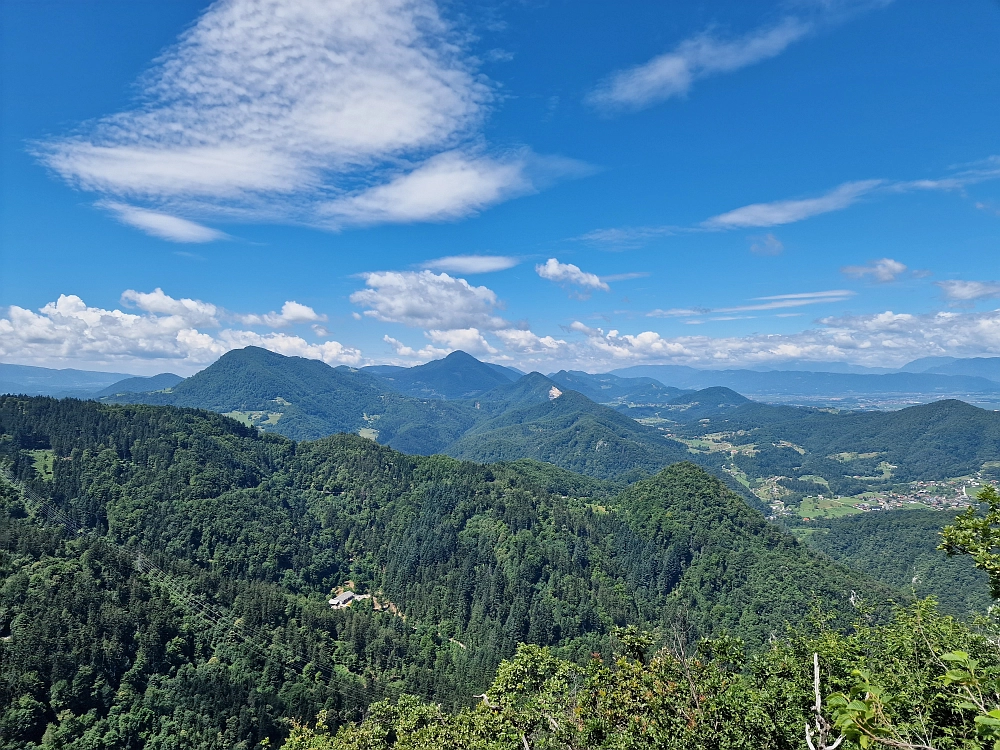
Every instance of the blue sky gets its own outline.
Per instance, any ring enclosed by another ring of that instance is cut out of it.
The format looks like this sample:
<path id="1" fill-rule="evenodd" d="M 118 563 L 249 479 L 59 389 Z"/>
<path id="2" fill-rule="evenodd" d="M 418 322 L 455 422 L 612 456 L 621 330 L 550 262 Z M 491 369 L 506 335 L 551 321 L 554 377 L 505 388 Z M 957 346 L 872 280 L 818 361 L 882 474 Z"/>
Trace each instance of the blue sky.
<path id="1" fill-rule="evenodd" d="M 657 362 L 713 367 L 779 365 L 791 359 L 893 366 L 926 355 L 1000 356 L 1000 55 L 1000 4 L 983 0 L 948 4 L 926 0 L 792 0 L 788 2 L 634 3 L 257 0 L 81 3 L 40 1 L 3 3 L 0 239 L 0 361 L 50 366 L 188 374 L 235 347 L 251 344 L 338 364 L 417 363 L 459 347 L 485 359 L 546 371 L 566 366 L 594 371 Z"/>

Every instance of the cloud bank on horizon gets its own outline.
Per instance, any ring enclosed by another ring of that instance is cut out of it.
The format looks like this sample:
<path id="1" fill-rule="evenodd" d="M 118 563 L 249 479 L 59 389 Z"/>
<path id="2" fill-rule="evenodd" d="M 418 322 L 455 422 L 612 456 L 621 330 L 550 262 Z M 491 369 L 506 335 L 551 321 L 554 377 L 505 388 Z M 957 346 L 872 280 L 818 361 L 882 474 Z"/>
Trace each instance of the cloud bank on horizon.
<path id="1" fill-rule="evenodd" d="M 325 315 L 293 300 L 286 301 L 279 313 L 236 313 L 202 300 L 172 297 L 159 288 L 147 293 L 127 289 L 120 298 L 127 310 L 90 307 L 77 295 L 64 295 L 34 311 L 11 305 L 0 319 L 0 355 L 5 361 L 64 366 L 68 363 L 103 367 L 142 364 L 142 371 L 153 372 L 171 368 L 190 373 L 210 363 L 229 350 L 254 345 L 284 354 L 355 366 L 385 361 L 416 364 L 460 349 L 489 360 L 514 364 L 523 368 L 549 370 L 568 367 L 603 370 L 634 363 L 680 364 L 713 368 L 773 364 L 789 359 L 897 366 L 923 356 L 955 356 L 1000 355 L 1000 309 L 981 312 L 883 313 L 821 317 L 812 328 L 789 334 L 755 334 L 743 337 L 665 336 L 651 329 L 632 333 L 589 326 L 578 320 L 565 327 L 565 336 L 541 335 L 497 315 L 504 305 L 493 290 L 447 274 L 424 272 L 379 272 L 366 275 L 365 286 L 350 297 L 371 320 L 423 330 L 424 346 L 414 346 L 386 333 L 383 338 L 396 357 L 365 356 L 360 349 L 331 340 L 309 341 L 304 335 L 276 330 L 308 325 L 318 338 L 328 338 Z M 647 316 L 653 318 L 689 317 L 725 313 L 781 310 L 845 300 L 854 295 L 849 289 L 756 297 L 747 304 L 711 309 L 653 310 Z M 960 301 L 1000 296 L 1000 282 L 952 281 L 937 282 L 948 299 Z"/>

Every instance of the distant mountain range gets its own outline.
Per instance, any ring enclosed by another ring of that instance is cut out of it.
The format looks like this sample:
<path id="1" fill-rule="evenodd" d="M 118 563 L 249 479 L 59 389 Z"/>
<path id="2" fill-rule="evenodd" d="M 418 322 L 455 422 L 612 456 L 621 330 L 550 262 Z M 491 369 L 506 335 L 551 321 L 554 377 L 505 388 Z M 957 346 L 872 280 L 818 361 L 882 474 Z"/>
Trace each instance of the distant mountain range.
<path id="1" fill-rule="evenodd" d="M 58 397 L 89 397 L 115 383 L 132 377 L 126 374 L 88 371 L 72 369 L 58 369 L 10 364 L 0 364 L 0 393 L 13 393 L 27 395 L 46 395 Z"/>
<path id="2" fill-rule="evenodd" d="M 724 386 L 751 397 L 776 402 L 786 402 L 822 405 L 843 405 L 849 408 L 899 406 L 944 398 L 959 398 L 973 402 L 1000 406 L 1000 358 L 973 360 L 958 360 L 942 364 L 939 358 L 932 358 L 934 362 L 927 371 L 906 371 L 877 374 L 842 373 L 804 370 L 701 370 L 683 366 L 661 365 L 638 365 L 613 371 L 613 374 L 628 378 L 642 377 L 653 378 L 666 385 L 687 389 L 701 389 L 713 386 Z M 999 380 L 990 380 L 984 373 L 991 374 Z"/>
<path id="3" fill-rule="evenodd" d="M 833 410 L 759 403 L 723 385 L 693 391 L 665 385 L 653 378 L 561 371 L 550 376 L 534 373 L 518 377 L 516 372 L 487 365 L 462 352 L 410 369 L 336 367 L 251 347 L 228 353 L 210 367 L 173 386 L 146 393 L 126 392 L 116 384 L 113 395 L 100 398 L 107 403 L 144 403 L 204 408 L 228 415 L 250 425 L 298 439 L 314 439 L 338 432 L 357 433 L 409 454 L 442 454 L 482 462 L 534 459 L 600 479 L 630 482 L 679 460 L 693 460 L 740 489 L 759 508 L 768 497 L 757 490 L 769 477 L 775 492 L 805 495 L 821 492 L 847 495 L 888 489 L 899 483 L 969 475 L 1000 461 L 1000 414 L 951 399 L 890 412 Z M 831 377 L 889 377 L 845 374 Z M 926 376 L 901 373 L 898 378 Z M 810 376 L 803 372 L 777 375 Z"/>
<path id="4" fill-rule="evenodd" d="M 560 388 L 575 390 L 597 402 L 617 406 L 625 404 L 661 404 L 684 391 L 719 386 L 729 388 L 752 398 L 773 403 L 860 408 L 890 409 L 947 398 L 956 398 L 988 408 L 1000 409 L 1000 358 L 975 358 L 927 357 L 913 361 L 896 370 L 829 362 L 789 360 L 778 369 L 760 368 L 709 370 L 670 365 L 639 365 L 599 374 L 563 370 L 548 375 Z M 417 398 L 467 400 L 525 374 L 513 368 L 482 362 L 463 352 L 455 352 L 444 359 L 413 367 L 381 365 L 360 368 L 396 393 Z M 118 393 L 164 390 L 180 382 L 178 376 L 165 373 L 152 380 L 116 373 L 64 370 L 0 364 L 0 393 L 101 398 Z"/>

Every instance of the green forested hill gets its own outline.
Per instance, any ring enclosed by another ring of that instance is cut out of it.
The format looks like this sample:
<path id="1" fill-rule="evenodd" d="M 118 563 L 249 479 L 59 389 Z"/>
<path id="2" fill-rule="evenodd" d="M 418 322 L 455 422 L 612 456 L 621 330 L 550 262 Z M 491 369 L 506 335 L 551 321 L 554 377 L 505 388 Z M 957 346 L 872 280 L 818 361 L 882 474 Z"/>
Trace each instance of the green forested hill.
<path id="1" fill-rule="evenodd" d="M 339 432 L 372 431 L 379 441 L 407 452 L 425 454 L 438 452 L 464 432 L 477 418 L 470 404 L 407 397 L 388 389 L 378 378 L 346 367 L 333 368 L 317 360 L 283 356 L 257 347 L 248 347 L 227 353 L 211 366 L 162 393 L 122 394 L 104 400 L 111 402 L 136 402 L 202 408 L 232 415 L 256 426 L 296 439 L 314 439 Z"/>
<path id="2" fill-rule="evenodd" d="M 462 702 L 489 683 L 496 665 L 522 641 L 551 646 L 574 661 L 607 649 L 613 626 L 689 627 L 691 638 L 725 629 L 759 645 L 819 602 L 844 619 L 852 589 L 883 600 L 890 591 L 815 554 L 773 527 L 714 479 L 692 464 L 679 464 L 616 495 L 606 486 L 535 462 L 482 466 L 442 457 L 407 456 L 353 435 L 297 444 L 206 411 L 8 397 L 0 399 L 0 458 L 22 479 L 83 525 L 106 533 L 116 546 L 85 535 L 75 539 L 39 526 L 30 509 L 4 489 L 0 519 L 0 728 L 8 748 L 58 742 L 64 747 L 253 747 L 261 738 L 282 736 L 281 716 L 311 717 L 325 707 L 336 723 L 373 699 L 406 691 L 450 704 Z M 131 550 L 142 550 L 177 583 L 231 612 L 230 618 L 209 627 L 134 568 Z M 376 596 L 348 609 L 333 611 L 324 603 L 332 588 L 348 584 Z"/>
<path id="3" fill-rule="evenodd" d="M 362 372 L 376 376 L 394 390 L 404 394 L 420 398 L 466 399 L 475 397 L 491 389 L 518 379 L 521 374 L 511 369 L 482 362 L 463 351 L 454 351 L 442 359 L 411 367 L 378 366 L 362 368 Z"/>
<path id="4" fill-rule="evenodd" d="M 775 406 L 751 402 L 713 414 L 706 422 L 678 426 L 676 434 L 690 436 L 721 434 L 735 446 L 753 447 L 733 455 L 733 463 L 749 476 L 822 476 L 834 493 L 850 495 L 870 489 L 884 489 L 900 482 L 941 479 L 973 474 L 983 469 L 985 464 L 1000 461 L 1000 413 L 982 409 L 956 400 L 946 400 L 889 412 L 832 412 L 828 410 Z M 882 464 L 890 471 L 882 478 Z"/>
<path id="5" fill-rule="evenodd" d="M 684 445 L 666 438 L 656 430 L 638 423 L 573 391 L 567 391 L 557 397 L 504 410 L 495 417 L 479 423 L 445 450 L 454 457 L 487 462 L 527 457 L 551 463 L 578 472 L 602 478 L 631 480 L 654 473 L 667 464 L 691 457 Z M 551 382 L 537 375 L 546 393 Z"/>

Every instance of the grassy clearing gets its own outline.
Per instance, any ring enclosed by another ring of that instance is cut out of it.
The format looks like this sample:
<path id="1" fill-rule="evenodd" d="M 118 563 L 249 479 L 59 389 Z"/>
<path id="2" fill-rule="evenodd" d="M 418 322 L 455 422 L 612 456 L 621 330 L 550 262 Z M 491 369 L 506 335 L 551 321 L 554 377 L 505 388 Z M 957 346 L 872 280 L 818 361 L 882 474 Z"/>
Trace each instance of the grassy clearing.
<path id="1" fill-rule="evenodd" d="M 858 501 L 854 498 L 823 498 L 805 497 L 801 502 L 799 508 L 799 515 L 803 518 L 815 519 L 820 518 L 835 518 L 857 514 L 864 512 L 853 506 Z"/>
<path id="2" fill-rule="evenodd" d="M 46 481 L 54 479 L 54 451 L 47 449 L 44 450 L 34 450 L 28 451 L 33 460 L 33 466 L 38 475 Z"/>

